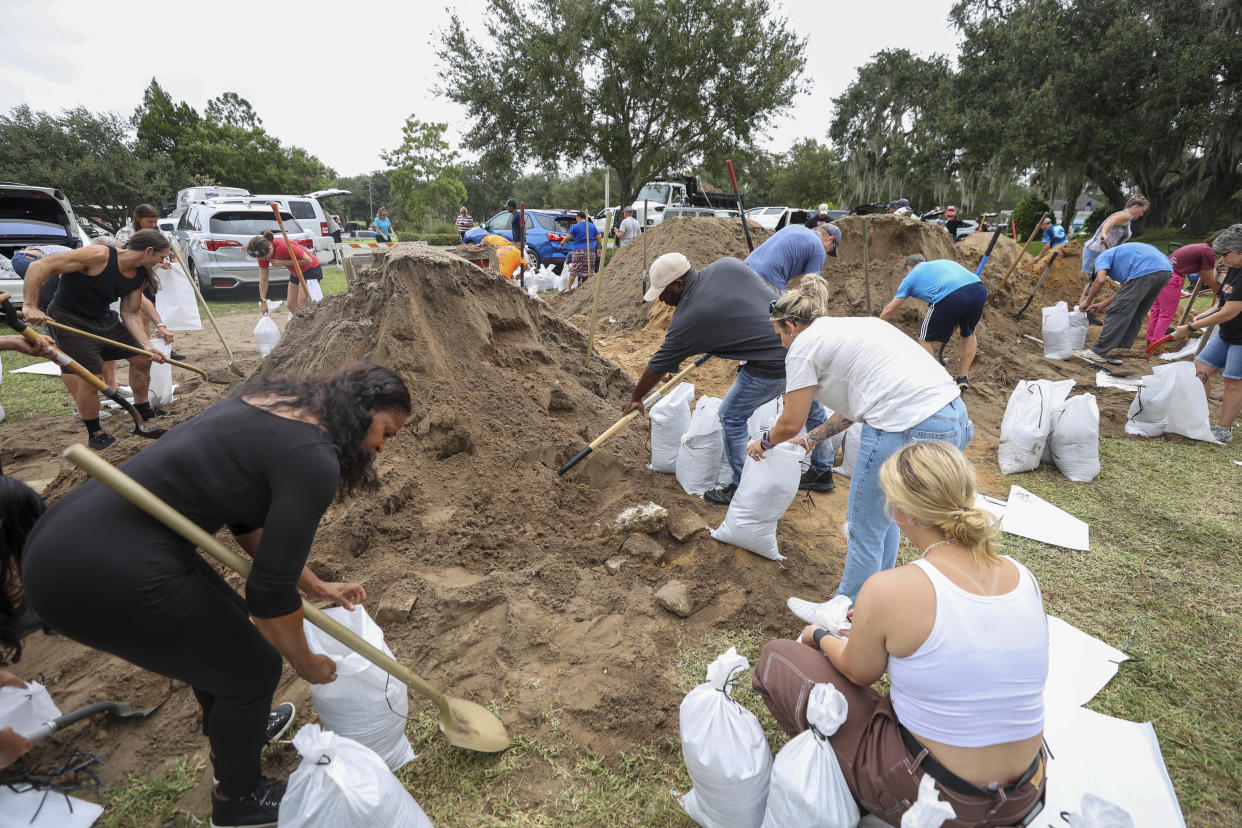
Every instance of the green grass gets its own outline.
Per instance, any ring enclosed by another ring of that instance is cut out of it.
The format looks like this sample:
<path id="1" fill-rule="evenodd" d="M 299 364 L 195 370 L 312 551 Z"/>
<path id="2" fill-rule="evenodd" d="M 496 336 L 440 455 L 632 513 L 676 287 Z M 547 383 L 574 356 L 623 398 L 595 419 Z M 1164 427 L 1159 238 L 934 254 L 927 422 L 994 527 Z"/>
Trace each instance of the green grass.
<path id="1" fill-rule="evenodd" d="M 248 289 L 236 295 L 217 295 L 207 300 L 207 304 L 213 314 L 217 319 L 228 316 L 258 312 L 258 294 L 256 289 Z M 337 265 L 324 265 L 322 269 L 324 274 L 321 284 L 325 296 L 343 292 L 346 288 L 344 270 L 338 263 Z M 286 288 L 282 286 L 273 286 L 269 293 L 269 298 L 283 301 L 286 296 Z M 209 325 L 204 318 L 204 326 Z"/>
<path id="2" fill-rule="evenodd" d="M 98 825 L 102 828 L 133 828 L 137 826 L 158 826 L 172 828 L 190 828 L 205 825 L 206 821 L 195 815 L 178 810 L 177 803 L 183 795 L 196 787 L 201 781 L 206 765 L 202 758 L 195 761 L 183 758 L 177 761 L 166 775 L 152 779 L 130 774 L 123 784 L 106 788 L 101 801 L 105 809 Z"/>

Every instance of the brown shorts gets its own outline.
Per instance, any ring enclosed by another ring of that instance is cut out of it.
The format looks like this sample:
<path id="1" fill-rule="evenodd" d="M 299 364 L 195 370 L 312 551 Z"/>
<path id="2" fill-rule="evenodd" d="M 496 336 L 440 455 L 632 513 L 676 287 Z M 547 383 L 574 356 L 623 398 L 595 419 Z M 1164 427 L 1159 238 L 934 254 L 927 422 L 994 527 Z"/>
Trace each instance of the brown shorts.
<path id="1" fill-rule="evenodd" d="M 62 330 L 52 329 L 51 332 L 58 348 L 93 374 L 101 377 L 104 361 L 131 359 L 137 356 L 131 352 Z M 55 321 L 137 348 L 142 348 L 114 312 L 100 319 L 88 319 L 61 310 L 53 303 L 46 314 Z M 72 373 L 69 369 L 62 367 L 62 374 Z"/>
<path id="2" fill-rule="evenodd" d="M 862 808 L 895 827 L 917 798 L 926 750 L 915 756 L 905 745 L 890 699 L 869 687 L 858 687 L 840 674 L 823 653 L 794 640 L 775 640 L 766 645 L 755 667 L 752 682 L 781 727 L 792 736 L 807 729 L 806 710 L 810 692 L 815 683 L 830 683 L 845 696 L 848 704 L 847 721 L 829 738 L 851 792 Z M 943 824 L 948 828 L 1018 826 L 1041 804 L 1046 783 L 1042 751 L 1040 765 L 1031 781 L 996 796 L 964 795 L 937 781 L 940 799 L 951 803 L 958 817 Z"/>

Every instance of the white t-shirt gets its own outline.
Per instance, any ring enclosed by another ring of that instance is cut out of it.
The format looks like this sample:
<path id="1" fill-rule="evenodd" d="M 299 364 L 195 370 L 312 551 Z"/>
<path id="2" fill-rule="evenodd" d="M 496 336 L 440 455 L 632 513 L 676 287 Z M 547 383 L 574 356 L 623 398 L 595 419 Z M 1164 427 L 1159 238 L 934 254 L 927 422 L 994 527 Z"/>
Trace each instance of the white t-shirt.
<path id="1" fill-rule="evenodd" d="M 959 387 L 937 360 L 906 334 L 888 323 L 873 317 L 820 317 L 797 336 L 786 357 L 786 392 L 814 386 L 816 399 L 833 411 L 854 422 L 863 422 L 881 431 L 900 432 L 912 428 L 960 396 Z"/>

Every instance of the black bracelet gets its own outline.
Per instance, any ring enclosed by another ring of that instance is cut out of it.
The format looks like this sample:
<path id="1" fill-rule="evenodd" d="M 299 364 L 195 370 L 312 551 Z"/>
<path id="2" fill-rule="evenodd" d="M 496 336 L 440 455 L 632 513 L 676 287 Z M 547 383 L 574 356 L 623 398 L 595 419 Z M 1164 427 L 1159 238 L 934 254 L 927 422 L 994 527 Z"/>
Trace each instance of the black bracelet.
<path id="1" fill-rule="evenodd" d="M 818 628 L 813 633 L 813 640 L 817 649 L 821 649 L 821 642 L 823 637 L 833 635 L 829 630 L 822 628 Z"/>
<path id="2" fill-rule="evenodd" d="M 775 444 L 768 439 L 770 436 L 770 431 L 763 431 L 760 436 L 760 441 L 761 449 L 766 451 L 773 448 Z"/>

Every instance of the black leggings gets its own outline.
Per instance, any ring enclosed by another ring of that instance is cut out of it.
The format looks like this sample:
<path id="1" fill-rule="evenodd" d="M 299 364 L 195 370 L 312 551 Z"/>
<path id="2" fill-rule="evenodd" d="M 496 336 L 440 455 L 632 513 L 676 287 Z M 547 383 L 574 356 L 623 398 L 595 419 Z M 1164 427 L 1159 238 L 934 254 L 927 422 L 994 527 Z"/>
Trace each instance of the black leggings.
<path id="1" fill-rule="evenodd" d="M 267 718 L 282 669 L 282 658 L 250 621 L 241 597 L 183 541 L 129 536 L 124 555 L 111 554 L 80 535 L 75 544 L 43 536 L 23 561 L 23 586 L 27 600 L 45 623 L 68 638 L 113 654 L 150 671 L 190 683 L 203 709 L 203 730 L 209 739 L 221 790 L 230 797 L 248 794 L 258 784 Z"/>

